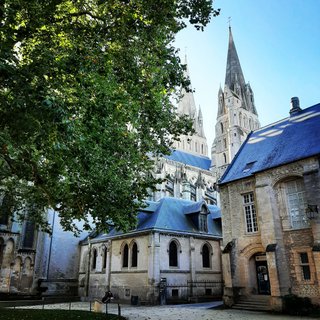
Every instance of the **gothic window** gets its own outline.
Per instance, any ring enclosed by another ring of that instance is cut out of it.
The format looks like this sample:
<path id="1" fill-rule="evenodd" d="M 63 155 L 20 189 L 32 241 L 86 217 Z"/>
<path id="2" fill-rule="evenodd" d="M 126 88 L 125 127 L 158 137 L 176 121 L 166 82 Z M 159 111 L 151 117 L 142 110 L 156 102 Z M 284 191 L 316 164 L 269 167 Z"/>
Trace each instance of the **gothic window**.
<path id="1" fill-rule="evenodd" d="M 106 269 L 107 263 L 107 251 L 108 253 L 107 247 L 104 247 L 103 250 L 103 269 Z"/>
<path id="2" fill-rule="evenodd" d="M 244 194 L 243 197 L 243 204 L 245 216 L 246 224 L 246 229 L 247 233 L 253 233 L 258 231 L 257 217 L 256 214 L 254 200 L 254 196 L 253 192 L 249 192 L 251 193 Z"/>
<path id="3" fill-rule="evenodd" d="M 301 252 L 300 255 L 300 263 L 302 278 L 303 280 L 307 281 L 311 280 L 310 266 L 309 264 L 308 253 L 306 252 Z"/>
<path id="4" fill-rule="evenodd" d="M 172 180 L 168 179 L 166 181 L 165 191 L 166 189 L 166 196 L 169 197 L 173 197 L 174 195 L 174 184 Z"/>
<path id="5" fill-rule="evenodd" d="M 138 251 L 137 244 L 134 242 L 132 246 L 131 257 L 131 267 L 137 267 L 138 263 Z"/>
<path id="6" fill-rule="evenodd" d="M 28 219 L 25 223 L 24 229 L 24 233 L 22 242 L 22 246 L 24 249 L 29 248 L 27 249 L 32 249 L 34 244 L 35 234 L 35 223 L 32 221 L 28 221 Z"/>
<path id="7" fill-rule="evenodd" d="M 27 276 L 31 274 L 32 272 L 32 260 L 28 257 L 24 260 L 23 267 L 23 274 Z"/>
<path id="8" fill-rule="evenodd" d="M 92 270 L 95 270 L 97 265 L 97 250 L 94 248 L 92 251 Z"/>
<path id="9" fill-rule="evenodd" d="M 12 200 L 9 194 L 5 193 L 5 194 L 0 195 L 0 225 L 8 225 L 9 219 L 9 217 L 11 213 L 11 208 Z"/>
<path id="10" fill-rule="evenodd" d="M 2 262 L 1 266 L 4 268 L 8 267 L 11 265 L 14 255 L 14 250 L 15 244 L 13 240 L 13 239 L 10 238 L 5 244 L 3 247 L 2 258 Z"/>
<path id="11" fill-rule="evenodd" d="M 196 201 L 196 187 L 192 185 L 190 185 L 190 200 L 192 201 Z"/>
<path id="12" fill-rule="evenodd" d="M 288 211 L 291 223 L 291 228 L 297 229 L 309 227 L 309 223 L 305 214 L 305 209 L 307 204 L 305 197 L 305 191 L 304 184 L 302 179 L 297 179 L 286 182 L 286 195 Z"/>
<path id="13" fill-rule="evenodd" d="M 247 118 L 248 117 L 244 116 L 243 121 L 244 128 L 247 128 Z"/>
<path id="14" fill-rule="evenodd" d="M 204 146 L 205 145 L 201 144 L 201 154 L 204 154 Z"/>
<path id="15" fill-rule="evenodd" d="M 227 158 L 225 153 L 223 153 L 224 163 L 227 163 Z"/>
<path id="16" fill-rule="evenodd" d="M 226 150 L 227 146 L 227 139 L 225 137 L 224 142 L 224 147 Z"/>
<path id="17" fill-rule="evenodd" d="M 169 267 L 178 267 L 178 247 L 176 242 L 175 241 L 171 241 L 169 247 Z"/>
<path id="18" fill-rule="evenodd" d="M 196 141 L 195 144 L 195 152 L 198 152 L 198 145 Z"/>
<path id="19" fill-rule="evenodd" d="M 125 246 L 123 248 L 122 264 L 123 269 L 124 268 L 127 268 L 128 267 L 128 263 L 129 249 L 127 244 L 125 244 Z"/>
<path id="20" fill-rule="evenodd" d="M 202 267 L 205 268 L 210 268 L 210 250 L 208 245 L 206 244 L 204 244 L 202 248 Z"/>
<path id="21" fill-rule="evenodd" d="M 224 133 L 224 127 L 222 121 L 220 124 L 221 133 Z"/>

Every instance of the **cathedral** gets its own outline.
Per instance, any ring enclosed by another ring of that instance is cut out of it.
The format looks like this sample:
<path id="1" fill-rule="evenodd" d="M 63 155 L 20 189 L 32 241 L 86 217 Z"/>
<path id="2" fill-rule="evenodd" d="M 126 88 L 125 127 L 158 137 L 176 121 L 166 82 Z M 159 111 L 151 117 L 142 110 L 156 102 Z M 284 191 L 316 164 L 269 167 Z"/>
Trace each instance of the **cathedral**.
<path id="1" fill-rule="evenodd" d="M 219 104 L 216 129 L 216 137 L 212 150 L 212 158 L 208 157 L 208 147 L 203 125 L 203 116 L 200 108 L 196 107 L 193 92 L 182 90 L 182 98 L 177 107 L 178 114 L 188 115 L 193 122 L 194 133 L 189 136 L 181 136 L 179 141 L 174 142 L 172 154 L 155 159 L 154 175 L 164 181 L 157 186 L 157 191 L 149 195 L 149 216 L 166 216 L 170 220 L 174 217 L 179 218 L 172 230 L 165 223 L 162 227 L 171 238 L 164 241 L 168 245 L 167 249 L 161 247 L 160 251 L 168 251 L 171 243 L 175 244 L 180 256 L 178 275 L 173 278 L 180 279 L 178 284 L 170 282 L 172 286 L 185 285 L 189 281 L 215 281 L 218 287 L 199 290 L 201 295 L 218 294 L 222 279 L 220 258 L 221 224 L 221 214 L 217 205 L 217 181 L 236 152 L 249 131 L 259 126 L 253 95 L 250 85 L 245 83 L 230 28 L 230 34 L 224 92 L 220 89 L 218 95 Z M 109 274 L 103 283 L 112 286 L 112 274 L 119 272 L 122 257 L 113 269 L 108 269 L 109 264 L 106 259 L 110 248 L 111 240 L 115 241 L 115 235 L 100 235 L 88 241 L 87 234 L 83 232 L 78 239 L 70 232 L 64 232 L 59 222 L 59 214 L 48 209 L 47 215 L 54 232 L 51 236 L 36 230 L 32 224 L 26 221 L 22 224 L 11 223 L 9 212 L 5 212 L 0 222 L 0 260 L 1 274 L 0 293 L 5 294 L 30 295 L 42 293 L 44 295 L 95 295 L 94 290 L 101 293 L 103 288 L 96 288 L 95 283 L 98 274 Z M 149 287 L 148 295 L 143 299 L 154 302 L 157 298 L 153 291 L 159 285 L 161 270 L 155 271 L 154 266 L 146 260 L 141 268 L 148 274 L 157 273 L 157 277 L 152 276 L 148 281 L 153 284 Z M 186 245 L 186 240 L 191 251 L 196 247 L 201 257 L 180 255 Z M 188 295 L 185 290 L 174 287 L 171 291 L 171 298 Z M 157 240 L 144 234 L 143 243 L 155 244 L 152 255 L 157 251 Z M 138 240 L 133 238 L 127 243 L 130 260 L 133 242 L 141 248 Z M 204 253 L 210 257 L 201 265 L 197 265 Z M 126 287 L 121 294 L 127 300 Z M 95 249 L 96 254 L 88 251 L 89 246 Z M 5 210 L 5 198 L 2 198 L 2 209 Z M 186 77 L 190 77 L 186 60 Z M 168 208 L 169 204 L 173 206 L 171 214 Z M 117 235 L 118 239 L 123 239 L 125 235 Z M 91 277 L 87 274 L 92 271 L 95 275 Z M 168 266 L 162 269 L 172 272 Z M 150 230 L 155 227 L 150 223 Z M 118 252 L 123 252 L 120 245 Z M 137 281 L 136 287 L 141 286 Z M 93 245 L 96 241 L 99 246 Z M 78 244 L 81 243 L 79 252 Z"/>
<path id="2" fill-rule="evenodd" d="M 12 223 L 6 204 L 6 195 L 1 198 L 0 241 L 0 295 L 77 296 L 88 300 L 101 297 L 105 291 L 110 289 L 119 300 L 130 303 L 162 304 L 179 301 L 198 301 L 202 299 L 223 299 L 227 306 L 235 306 L 245 298 L 257 302 L 262 297 L 265 310 L 281 310 L 283 297 L 290 293 L 309 298 L 318 304 L 320 275 L 319 202 L 320 187 L 319 168 L 319 105 L 302 110 L 294 98 L 289 118 L 261 128 L 251 86 L 245 80 L 233 38 L 232 31 L 229 26 L 229 40 L 224 87 L 219 89 L 218 94 L 215 135 L 210 158 L 203 125 L 202 109 L 196 107 L 193 91 L 182 91 L 182 98 L 177 107 L 178 114 L 189 116 L 193 123 L 194 134 L 182 137 L 174 143 L 171 154 L 155 159 L 154 176 L 163 180 L 146 200 L 146 206 L 137 213 L 138 223 L 135 229 L 123 234 L 114 230 L 102 234 L 82 232 L 76 239 L 71 232 L 64 232 L 59 222 L 59 214 L 48 209 L 47 216 L 53 230 L 52 236 L 37 231 L 34 225 L 27 220 L 21 224 Z M 186 60 L 186 77 L 190 77 Z"/>

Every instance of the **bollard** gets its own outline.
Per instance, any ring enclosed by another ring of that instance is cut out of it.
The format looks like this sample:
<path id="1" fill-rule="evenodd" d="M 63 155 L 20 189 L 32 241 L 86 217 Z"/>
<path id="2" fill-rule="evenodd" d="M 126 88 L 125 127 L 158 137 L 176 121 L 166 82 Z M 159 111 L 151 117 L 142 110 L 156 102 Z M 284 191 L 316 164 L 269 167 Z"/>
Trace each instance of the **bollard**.
<path id="1" fill-rule="evenodd" d="M 106 315 L 108 315 L 108 303 L 104 304 L 106 305 Z"/>
<path id="2" fill-rule="evenodd" d="M 89 307 L 90 313 L 92 311 L 91 300 L 89 303 Z"/>
<path id="3" fill-rule="evenodd" d="M 121 307 L 119 303 L 118 304 L 118 317 L 121 317 Z"/>
<path id="4" fill-rule="evenodd" d="M 69 312 L 71 309 L 71 301 L 69 304 Z"/>

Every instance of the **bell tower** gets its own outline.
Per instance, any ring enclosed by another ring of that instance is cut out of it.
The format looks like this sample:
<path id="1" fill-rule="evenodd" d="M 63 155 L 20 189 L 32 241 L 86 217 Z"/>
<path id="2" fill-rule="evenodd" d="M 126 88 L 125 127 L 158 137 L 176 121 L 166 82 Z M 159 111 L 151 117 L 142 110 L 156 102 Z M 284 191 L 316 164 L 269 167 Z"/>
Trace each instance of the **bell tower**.
<path id="1" fill-rule="evenodd" d="M 233 38 L 231 28 L 229 25 L 229 40 L 225 81 L 224 88 L 220 88 L 218 92 L 218 110 L 215 128 L 215 138 L 212 147 L 212 169 L 216 174 L 217 180 L 221 177 L 227 167 L 231 162 L 249 133 L 253 130 L 258 129 L 260 125 L 254 101 L 254 96 L 250 84 L 245 82 L 243 74 Z"/>

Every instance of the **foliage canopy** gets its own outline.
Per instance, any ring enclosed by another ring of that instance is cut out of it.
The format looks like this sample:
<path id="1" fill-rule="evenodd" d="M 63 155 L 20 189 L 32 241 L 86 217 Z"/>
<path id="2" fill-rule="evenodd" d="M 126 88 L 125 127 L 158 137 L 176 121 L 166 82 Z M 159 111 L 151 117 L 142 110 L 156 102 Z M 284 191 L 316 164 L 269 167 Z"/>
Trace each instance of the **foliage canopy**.
<path id="1" fill-rule="evenodd" d="M 176 88 L 188 85 L 188 80 L 184 78 L 182 65 L 172 42 L 176 33 L 186 27 L 186 19 L 198 29 L 202 29 L 218 11 L 214 10 L 210 0 L 46 0 L 3 0 L 0 6 L 0 175 L 2 192 L 10 196 L 12 210 L 23 213 L 26 207 L 30 219 L 35 220 L 44 230 L 48 227 L 43 209 L 50 207 L 59 212 L 63 226 L 67 230 L 75 230 L 75 220 L 84 220 L 87 228 L 89 213 L 99 229 L 104 229 L 110 220 L 119 229 L 126 230 L 135 224 L 134 213 L 147 193 L 148 188 L 154 188 L 157 181 L 151 173 L 153 163 L 149 155 L 167 154 L 170 149 L 171 141 L 180 134 L 189 132 L 191 125 L 187 119 L 177 116 L 172 103 L 178 97 Z"/>

